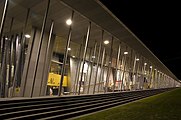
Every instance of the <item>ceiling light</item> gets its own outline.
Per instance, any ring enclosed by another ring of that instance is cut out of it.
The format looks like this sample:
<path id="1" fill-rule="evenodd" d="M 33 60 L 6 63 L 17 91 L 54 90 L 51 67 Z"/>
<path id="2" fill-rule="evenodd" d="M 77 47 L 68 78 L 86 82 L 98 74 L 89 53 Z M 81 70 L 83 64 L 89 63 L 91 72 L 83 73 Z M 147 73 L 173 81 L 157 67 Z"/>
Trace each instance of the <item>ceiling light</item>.
<path id="1" fill-rule="evenodd" d="M 25 34 L 26 39 L 27 38 L 28 38 L 32 37 L 28 34 Z"/>
<path id="2" fill-rule="evenodd" d="M 147 65 L 147 63 L 144 63 L 144 65 Z"/>
<path id="3" fill-rule="evenodd" d="M 125 55 L 129 54 L 127 53 L 129 52 L 124 52 Z"/>
<path id="4" fill-rule="evenodd" d="M 67 25 L 71 25 L 72 24 L 72 20 L 71 19 L 67 19 L 66 22 Z"/>
<path id="5" fill-rule="evenodd" d="M 92 56 L 92 58 L 95 58 L 95 56 Z"/>
<path id="6" fill-rule="evenodd" d="M 68 51 L 72 50 L 70 49 L 72 48 L 68 48 Z"/>
<path id="7" fill-rule="evenodd" d="M 8 40 L 7 36 L 5 39 L 6 40 Z"/>
<path id="8" fill-rule="evenodd" d="M 149 67 L 152 68 L 152 66 Z"/>
<path id="9" fill-rule="evenodd" d="M 105 44 L 109 44 L 109 40 L 105 40 L 104 43 Z"/>
<path id="10" fill-rule="evenodd" d="M 75 56 L 71 56 L 74 58 L 75 58 Z"/>
<path id="11" fill-rule="evenodd" d="M 139 58 L 137 58 L 136 61 L 139 61 Z"/>

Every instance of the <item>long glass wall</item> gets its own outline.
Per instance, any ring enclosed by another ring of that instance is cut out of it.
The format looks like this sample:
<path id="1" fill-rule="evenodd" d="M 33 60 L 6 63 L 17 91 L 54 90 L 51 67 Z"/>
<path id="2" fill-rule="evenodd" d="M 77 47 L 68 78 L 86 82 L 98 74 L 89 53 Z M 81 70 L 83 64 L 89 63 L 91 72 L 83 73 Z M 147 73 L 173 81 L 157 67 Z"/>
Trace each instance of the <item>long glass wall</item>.
<path id="1" fill-rule="evenodd" d="M 1 20 L 0 33 L 0 97 L 11 97 L 22 96 L 27 97 L 44 96 L 69 95 L 94 94 L 112 92 L 128 91 L 152 89 L 156 89 L 181 86 L 179 85 L 181 84 L 166 74 L 150 61 L 121 40 L 110 34 L 109 31 L 106 31 L 97 24 L 58 0 L 38 0 L 34 1 L 20 0 L 0 0 L 0 16 Z"/>

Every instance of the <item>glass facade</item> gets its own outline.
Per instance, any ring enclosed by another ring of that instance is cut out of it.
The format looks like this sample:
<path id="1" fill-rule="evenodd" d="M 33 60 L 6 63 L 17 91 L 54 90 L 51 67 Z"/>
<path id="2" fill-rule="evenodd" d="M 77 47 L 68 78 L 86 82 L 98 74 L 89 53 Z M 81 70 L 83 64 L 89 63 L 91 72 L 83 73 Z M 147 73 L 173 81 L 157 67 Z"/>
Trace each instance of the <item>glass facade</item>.
<path id="1" fill-rule="evenodd" d="M 22 0 L 2 0 L 0 3 L 0 16 L 1 20 L 0 33 L 0 81 L 0 97 L 18 97 L 16 96 L 28 97 L 47 96 L 52 95 L 69 95 L 92 94 L 127 91 L 165 88 L 172 87 L 176 87 L 181 86 L 179 82 L 168 74 L 162 72 L 160 68 L 150 60 L 146 58 L 135 49 L 131 48 L 127 43 L 119 39 L 99 25 L 96 21 L 92 21 L 87 17 L 63 2 L 56 0 L 38 0 L 34 1 Z M 99 13 L 94 16 L 99 18 Z M 122 34 L 121 29 L 119 34 Z M 95 12 L 93 10 L 89 12 Z"/>

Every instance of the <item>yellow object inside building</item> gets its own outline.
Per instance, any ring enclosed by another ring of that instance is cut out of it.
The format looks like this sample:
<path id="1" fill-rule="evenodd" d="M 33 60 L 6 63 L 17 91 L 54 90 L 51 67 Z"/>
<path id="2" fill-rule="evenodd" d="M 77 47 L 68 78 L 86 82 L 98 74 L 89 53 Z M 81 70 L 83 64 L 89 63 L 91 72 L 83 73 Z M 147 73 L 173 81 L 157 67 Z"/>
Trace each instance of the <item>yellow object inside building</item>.
<path id="1" fill-rule="evenodd" d="M 61 75 L 52 73 L 49 73 L 48 81 L 48 85 L 51 86 L 59 86 L 60 84 Z M 62 85 L 63 87 L 67 87 L 68 80 L 67 76 L 64 76 L 63 84 Z"/>

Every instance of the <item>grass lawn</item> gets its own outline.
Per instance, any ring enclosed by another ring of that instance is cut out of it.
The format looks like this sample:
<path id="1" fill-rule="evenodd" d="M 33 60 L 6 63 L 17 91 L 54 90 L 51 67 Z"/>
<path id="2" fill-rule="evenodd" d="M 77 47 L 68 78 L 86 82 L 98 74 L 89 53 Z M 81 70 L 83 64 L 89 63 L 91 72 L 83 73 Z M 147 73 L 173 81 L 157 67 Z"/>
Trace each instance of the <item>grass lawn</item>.
<path id="1" fill-rule="evenodd" d="M 118 106 L 110 109 L 85 116 L 74 119 L 75 120 L 181 120 L 181 88 L 179 88 L 174 90 L 157 95 L 130 103 L 123 105 Z"/>

